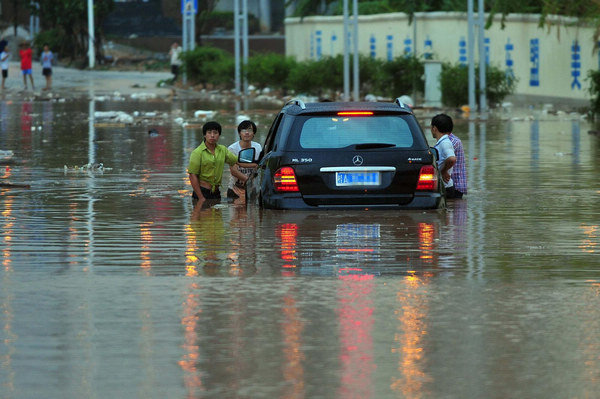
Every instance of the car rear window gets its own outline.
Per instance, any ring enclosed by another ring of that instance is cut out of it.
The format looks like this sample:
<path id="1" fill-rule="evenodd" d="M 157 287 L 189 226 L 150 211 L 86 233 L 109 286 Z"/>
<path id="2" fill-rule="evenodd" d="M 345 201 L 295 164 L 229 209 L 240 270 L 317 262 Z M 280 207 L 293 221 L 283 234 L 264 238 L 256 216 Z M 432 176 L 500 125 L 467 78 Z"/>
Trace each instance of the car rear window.
<path id="1" fill-rule="evenodd" d="M 399 116 L 385 115 L 377 115 L 375 116 L 314 116 L 305 120 L 299 135 L 299 143 L 301 147 L 307 149 L 340 148 L 352 145 L 372 143 L 393 145 L 397 147 L 408 148 L 413 145 L 413 136 L 409 126 L 405 120 Z"/>

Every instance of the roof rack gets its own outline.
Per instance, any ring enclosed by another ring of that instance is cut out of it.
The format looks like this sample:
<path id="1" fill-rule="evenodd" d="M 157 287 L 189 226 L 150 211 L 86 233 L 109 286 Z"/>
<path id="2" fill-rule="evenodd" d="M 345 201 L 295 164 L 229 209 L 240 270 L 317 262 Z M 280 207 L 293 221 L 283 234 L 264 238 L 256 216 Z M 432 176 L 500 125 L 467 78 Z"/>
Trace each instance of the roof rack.
<path id="1" fill-rule="evenodd" d="M 306 109 L 306 105 L 305 104 L 302 100 L 297 99 L 293 99 L 289 101 L 284 105 L 286 106 L 292 104 L 298 105 L 302 110 Z"/>

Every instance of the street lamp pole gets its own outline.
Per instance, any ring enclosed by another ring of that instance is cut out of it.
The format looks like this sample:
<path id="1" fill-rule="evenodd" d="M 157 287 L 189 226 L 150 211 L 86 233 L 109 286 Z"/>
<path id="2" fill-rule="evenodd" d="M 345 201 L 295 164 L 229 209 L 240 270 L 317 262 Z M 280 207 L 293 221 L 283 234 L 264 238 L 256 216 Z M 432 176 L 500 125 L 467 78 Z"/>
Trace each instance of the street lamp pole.
<path id="1" fill-rule="evenodd" d="M 359 64 L 358 41 L 358 0 L 353 0 L 353 49 L 354 53 L 353 62 L 353 85 L 354 101 L 360 101 L 359 86 L 360 86 L 359 79 Z"/>
<path id="2" fill-rule="evenodd" d="M 88 8 L 88 48 L 89 68 L 94 68 L 95 64 L 95 40 L 94 35 L 95 37 L 94 19 L 93 0 L 88 0 L 87 4 Z"/>
<path id="3" fill-rule="evenodd" d="M 344 88 L 343 99 L 345 101 L 349 101 L 350 83 L 349 53 L 348 26 L 349 22 L 348 19 L 349 15 L 348 8 L 348 4 L 349 0 L 343 0 L 343 52 L 343 81 Z"/>

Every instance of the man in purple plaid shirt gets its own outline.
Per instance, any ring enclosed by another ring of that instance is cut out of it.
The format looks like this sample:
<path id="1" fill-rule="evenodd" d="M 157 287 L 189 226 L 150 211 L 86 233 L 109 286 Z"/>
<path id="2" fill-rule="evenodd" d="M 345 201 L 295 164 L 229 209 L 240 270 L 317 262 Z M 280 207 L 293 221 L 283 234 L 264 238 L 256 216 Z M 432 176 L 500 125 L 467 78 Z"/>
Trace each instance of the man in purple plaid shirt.
<path id="1" fill-rule="evenodd" d="M 467 177 L 464 151 L 462 143 L 460 139 L 452 133 L 450 132 L 448 136 L 454 148 L 456 159 L 456 164 L 455 164 L 452 172 L 451 177 L 454 183 L 455 193 L 453 198 L 461 198 L 467 194 Z"/>

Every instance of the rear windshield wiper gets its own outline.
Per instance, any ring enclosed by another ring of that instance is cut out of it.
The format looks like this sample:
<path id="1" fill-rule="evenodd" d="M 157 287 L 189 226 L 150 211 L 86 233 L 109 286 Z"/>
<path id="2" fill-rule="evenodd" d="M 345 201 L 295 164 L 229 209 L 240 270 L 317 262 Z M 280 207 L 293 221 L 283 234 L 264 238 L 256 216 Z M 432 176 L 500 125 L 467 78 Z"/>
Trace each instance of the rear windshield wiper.
<path id="1" fill-rule="evenodd" d="M 363 144 L 358 144 L 354 147 L 358 150 L 363 149 L 384 148 L 395 147 L 397 146 L 395 144 L 387 143 L 361 143 Z"/>

